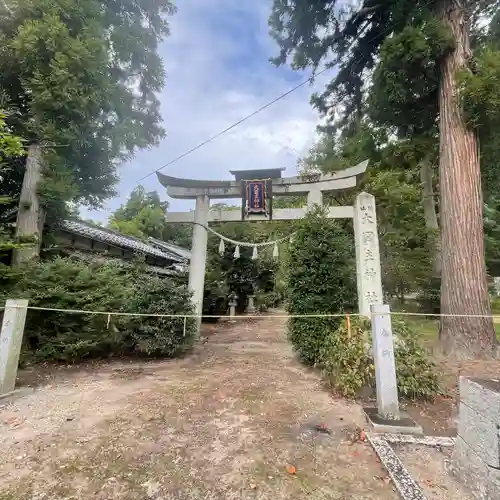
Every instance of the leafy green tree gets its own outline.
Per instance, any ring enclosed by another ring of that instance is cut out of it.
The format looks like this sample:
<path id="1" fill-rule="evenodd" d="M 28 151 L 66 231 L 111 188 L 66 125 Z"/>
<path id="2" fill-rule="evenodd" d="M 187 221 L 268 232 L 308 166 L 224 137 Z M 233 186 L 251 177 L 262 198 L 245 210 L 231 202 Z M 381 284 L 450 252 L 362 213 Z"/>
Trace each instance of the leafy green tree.
<path id="1" fill-rule="evenodd" d="M 110 218 L 109 223 L 109 227 L 123 233 L 144 239 L 151 237 L 161 240 L 179 244 L 180 246 L 190 247 L 191 243 L 191 229 L 189 225 L 185 224 L 169 224 L 166 220 L 166 211 L 169 203 L 161 201 L 157 191 L 146 192 L 143 186 L 138 186 L 131 193 L 125 204 L 118 208 Z"/>
<path id="2" fill-rule="evenodd" d="M 309 156 L 304 159 L 304 169 L 327 174 L 357 164 L 363 159 L 369 159 L 369 167 L 361 182 L 360 188 L 374 194 L 377 204 L 383 287 L 388 300 L 395 296 L 402 300 L 407 293 L 421 290 L 422 284 L 431 279 L 431 268 L 436 235 L 427 228 L 421 198 L 421 191 L 417 163 L 412 155 L 414 150 L 403 141 L 397 141 L 388 144 L 385 135 L 366 123 L 361 123 L 356 133 L 350 136 L 336 137 L 329 133 L 323 133 L 318 141 L 312 148 Z M 356 190 L 352 189 L 326 195 L 324 203 L 336 205 L 352 205 Z M 344 227 L 351 231 L 351 222 L 344 222 Z"/>
<path id="3" fill-rule="evenodd" d="M 14 157 L 18 158 L 23 156 L 25 152 L 21 138 L 15 135 L 10 131 L 5 122 L 6 114 L 0 110 L 0 184 L 4 184 L 5 178 L 8 174 L 10 167 L 6 159 Z M 17 247 L 20 243 L 13 240 L 10 228 L 9 229 L 8 221 L 1 217 L 2 213 L 2 207 L 10 204 L 13 200 L 7 195 L 3 194 L 3 189 L 0 195 L 0 251 L 7 251 Z"/>
<path id="4" fill-rule="evenodd" d="M 493 321 L 485 317 L 490 313 L 484 256 L 483 207 L 477 133 L 463 114 L 458 90 L 466 75 L 474 74 L 474 60 L 471 48 L 471 29 L 476 21 L 497 7 L 497 1 L 469 2 L 453 0 L 435 1 L 392 0 L 385 2 L 366 0 L 355 5 L 325 0 L 275 0 L 270 24 L 281 51 L 275 62 L 284 64 L 291 55 L 294 68 L 317 67 L 323 62 L 330 66 L 338 65 L 340 70 L 321 95 L 315 96 L 313 102 L 337 127 L 348 128 L 362 119 L 369 87 L 364 84 L 371 75 L 372 94 L 383 92 L 396 104 L 394 130 L 396 134 L 420 134 L 430 125 L 439 128 L 440 153 L 439 170 L 441 248 L 447 258 L 442 261 L 441 311 L 446 314 L 458 313 L 471 316 L 442 316 L 440 334 L 445 353 L 459 357 L 491 356 L 496 343 Z M 378 118 L 386 121 L 390 107 L 380 109 Z M 432 135 L 432 127 L 427 131 Z"/>
<path id="5" fill-rule="evenodd" d="M 104 2 L 68 0 L 20 0 L 0 10 L 0 90 L 9 102 L 10 112 L 6 120 L 14 133 L 25 138 L 27 145 L 37 144 L 41 146 L 43 166 L 43 178 L 35 188 L 41 197 L 45 215 L 65 211 L 67 200 L 96 206 L 114 193 L 117 165 L 140 149 L 156 145 L 164 135 L 157 95 L 164 85 L 164 70 L 157 46 L 169 34 L 168 17 L 175 10 L 169 0 L 108 0 Z M 24 172 L 12 169 L 8 196 L 18 200 Z"/>
<path id="6" fill-rule="evenodd" d="M 290 246 L 287 263 L 287 277 L 286 282 L 287 310 L 292 316 L 289 321 L 288 332 L 291 341 L 303 361 L 308 364 L 313 365 L 319 361 L 321 350 L 329 332 L 339 326 L 341 318 L 326 315 L 352 312 L 357 308 L 355 269 L 352 237 L 333 220 L 325 218 L 323 213 L 318 209 L 297 222 L 297 232 Z M 316 317 L 296 317 L 292 315 L 319 315 Z"/>
<path id="7" fill-rule="evenodd" d="M 60 310 L 56 311 L 31 311 L 27 318 L 24 338 L 23 359 L 38 362 L 48 361 L 79 362 L 85 359 L 129 355 L 174 357 L 188 350 L 193 344 L 195 332 L 195 322 L 190 317 L 184 322 L 183 314 L 188 316 L 193 314 L 189 291 L 185 285 L 167 277 L 146 276 L 144 266 L 139 263 L 128 265 L 118 262 L 83 262 L 70 258 L 58 258 L 44 262 L 29 262 L 21 269 L 0 265 L 0 299 L 16 296 L 29 299 L 32 306 Z M 122 312 L 126 315 L 72 314 L 60 311 L 66 309 L 93 311 Z M 180 317 L 154 317 L 134 316 L 133 313 L 148 315 L 177 315 Z"/>

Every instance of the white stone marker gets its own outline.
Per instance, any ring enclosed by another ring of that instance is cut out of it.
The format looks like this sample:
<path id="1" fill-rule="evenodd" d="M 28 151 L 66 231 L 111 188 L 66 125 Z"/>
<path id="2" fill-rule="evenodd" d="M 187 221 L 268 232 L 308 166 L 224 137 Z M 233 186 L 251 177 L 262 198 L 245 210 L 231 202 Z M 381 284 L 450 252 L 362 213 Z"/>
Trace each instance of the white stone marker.
<path id="1" fill-rule="evenodd" d="M 378 415 L 383 418 L 389 420 L 399 419 L 400 415 L 398 397 L 394 351 L 390 310 L 389 305 L 371 305 L 372 323 L 372 333 L 373 351 L 376 379 L 376 390 Z"/>
<path id="2" fill-rule="evenodd" d="M 197 196 L 196 203 L 193 230 L 191 256 L 189 278 L 189 288 L 193 294 L 192 299 L 195 310 L 195 314 L 198 316 L 197 321 L 197 331 L 199 331 L 199 327 L 201 323 L 201 317 L 203 309 L 203 298 L 207 251 L 208 234 L 206 228 L 208 226 L 209 204 L 209 200 L 208 196 Z"/>
<path id="3" fill-rule="evenodd" d="M 19 300 L 8 299 L 6 302 L 0 336 L 0 396 L 14 391 L 17 374 L 19 358 L 21 349 L 25 322 L 27 312 L 28 300 Z"/>
<path id="4" fill-rule="evenodd" d="M 377 226 L 375 203 L 375 197 L 365 192 L 364 192 L 357 195 L 354 212 L 354 226 L 355 240 L 357 280 L 359 307 L 359 313 L 365 316 L 370 317 L 370 305 L 378 305 L 383 303 L 379 244 Z"/>
<path id="5" fill-rule="evenodd" d="M 228 297 L 230 298 L 229 305 L 229 311 L 230 321 L 233 322 L 235 321 L 233 319 L 236 315 L 237 297 L 235 293 L 233 293 Z"/>
<path id="6" fill-rule="evenodd" d="M 248 303 L 247 312 L 251 314 L 253 314 L 256 312 L 255 301 L 255 296 L 253 295 L 249 295 L 248 298 Z"/>

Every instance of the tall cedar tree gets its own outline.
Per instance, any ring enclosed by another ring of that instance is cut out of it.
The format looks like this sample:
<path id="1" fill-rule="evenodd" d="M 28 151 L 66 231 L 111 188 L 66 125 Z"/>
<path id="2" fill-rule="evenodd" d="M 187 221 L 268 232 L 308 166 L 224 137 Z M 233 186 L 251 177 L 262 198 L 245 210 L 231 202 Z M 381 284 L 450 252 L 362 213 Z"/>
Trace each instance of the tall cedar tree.
<path id="1" fill-rule="evenodd" d="M 445 316 L 441 318 L 441 340 L 445 353 L 462 358 L 492 356 L 496 342 L 492 318 L 478 317 L 491 314 L 484 257 L 483 204 L 477 137 L 475 131 L 468 126 L 463 115 L 458 90 L 461 74 L 469 71 L 473 61 L 470 43 L 470 29 L 475 20 L 496 8 L 497 1 L 435 0 L 365 0 L 354 5 L 335 0 L 275 0 L 270 20 L 271 31 L 281 48 L 276 64 L 284 64 L 291 55 L 293 68 L 319 67 L 322 62 L 330 67 L 338 66 L 338 73 L 322 94 L 313 98 L 314 105 L 339 126 L 344 128 L 361 117 L 367 90 L 366 84 L 376 66 L 383 44 L 410 26 L 423 28 L 429 23 L 439 23 L 449 36 L 452 44 L 435 62 L 438 73 L 437 109 L 439 114 L 440 154 L 439 166 L 441 241 L 442 253 L 441 314 L 476 315 L 461 317 Z"/>

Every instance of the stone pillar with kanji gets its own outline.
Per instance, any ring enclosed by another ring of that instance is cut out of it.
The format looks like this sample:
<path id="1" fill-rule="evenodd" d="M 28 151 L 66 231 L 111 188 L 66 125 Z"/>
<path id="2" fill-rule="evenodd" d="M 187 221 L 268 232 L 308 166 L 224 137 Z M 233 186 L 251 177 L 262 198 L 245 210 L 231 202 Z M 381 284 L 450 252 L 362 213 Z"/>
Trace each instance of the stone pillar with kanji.
<path id="1" fill-rule="evenodd" d="M 354 211 L 354 223 L 356 258 L 358 301 L 359 305 L 359 313 L 365 316 L 370 317 L 370 305 L 379 305 L 383 303 L 380 256 L 375 201 L 375 197 L 363 191 L 357 196 Z"/>

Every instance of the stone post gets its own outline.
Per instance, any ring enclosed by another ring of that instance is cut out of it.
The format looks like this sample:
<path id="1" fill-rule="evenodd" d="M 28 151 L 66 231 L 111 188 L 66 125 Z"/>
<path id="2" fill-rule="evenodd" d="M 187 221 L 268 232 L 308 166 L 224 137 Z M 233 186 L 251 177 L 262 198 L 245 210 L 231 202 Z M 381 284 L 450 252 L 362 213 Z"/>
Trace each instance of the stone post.
<path id="1" fill-rule="evenodd" d="M 323 203 L 323 194 L 319 187 L 312 184 L 311 185 L 310 190 L 307 195 L 307 204 L 308 210 L 312 209 L 314 205 L 320 205 L 320 207 Z"/>
<path id="2" fill-rule="evenodd" d="M 460 400 L 456 442 L 449 466 L 450 470 L 460 482 L 469 488 L 475 498 L 481 500 L 495 500 L 500 498 L 500 381 L 494 380 L 460 377 Z"/>
<path id="3" fill-rule="evenodd" d="M 372 341 L 376 380 L 376 390 L 378 415 L 385 420 L 394 420 L 400 418 L 397 386 L 396 371 L 390 309 L 388 305 L 371 305 L 372 323 Z"/>
<path id="4" fill-rule="evenodd" d="M 375 202 L 374 196 L 364 192 L 357 195 L 354 211 L 354 227 L 356 258 L 357 281 L 359 313 L 368 317 L 370 316 L 370 306 L 383 304 L 380 257 Z"/>
<path id="5" fill-rule="evenodd" d="M 247 311 L 249 314 L 253 314 L 256 312 L 255 303 L 255 295 L 249 295 L 248 298 L 248 302 Z"/>
<path id="6" fill-rule="evenodd" d="M 209 197 L 205 195 L 196 197 L 192 242 L 191 256 L 189 276 L 189 288 L 192 292 L 192 299 L 194 306 L 196 315 L 200 317 L 197 321 L 198 329 L 201 323 L 201 318 L 203 306 L 204 283 L 206 266 L 208 234 L 206 228 L 208 226 L 209 206 Z"/>
<path id="7" fill-rule="evenodd" d="M 22 342 L 25 323 L 27 312 L 28 300 L 15 300 L 9 299 L 6 302 L 0 336 L 0 397 L 14 391 Z"/>
<path id="8" fill-rule="evenodd" d="M 423 430 L 410 416 L 407 412 L 400 409 L 398 398 L 397 379 L 394 349 L 395 347 L 392 332 L 390 309 L 388 305 L 376 304 L 371 306 L 372 344 L 372 348 L 376 379 L 377 408 L 368 407 L 363 409 L 375 432 L 414 434 L 422 434 Z"/>
<path id="9" fill-rule="evenodd" d="M 233 321 L 233 319 L 236 315 L 237 298 L 238 298 L 236 294 L 234 292 L 230 294 L 229 299 L 229 304 L 230 308 L 229 311 L 230 320 Z"/>

